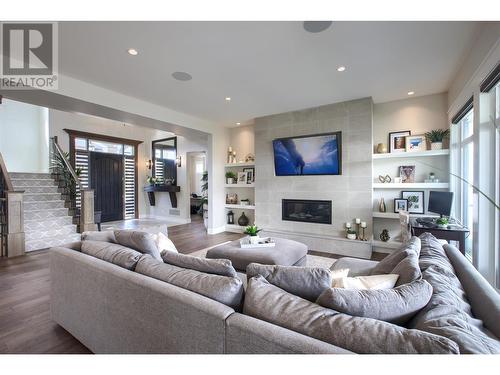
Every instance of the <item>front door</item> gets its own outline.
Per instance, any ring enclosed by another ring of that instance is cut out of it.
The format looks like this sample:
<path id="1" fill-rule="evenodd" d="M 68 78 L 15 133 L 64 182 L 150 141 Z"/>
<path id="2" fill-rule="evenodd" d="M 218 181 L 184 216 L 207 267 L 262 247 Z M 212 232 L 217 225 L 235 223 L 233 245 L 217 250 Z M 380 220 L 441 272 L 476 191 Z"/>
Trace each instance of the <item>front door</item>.
<path id="1" fill-rule="evenodd" d="M 95 211 L 101 211 L 101 221 L 103 222 L 119 220 L 123 220 L 123 178 L 124 174 L 123 165 L 123 156 L 96 152 L 90 152 L 90 159 L 91 187 L 95 192 Z"/>

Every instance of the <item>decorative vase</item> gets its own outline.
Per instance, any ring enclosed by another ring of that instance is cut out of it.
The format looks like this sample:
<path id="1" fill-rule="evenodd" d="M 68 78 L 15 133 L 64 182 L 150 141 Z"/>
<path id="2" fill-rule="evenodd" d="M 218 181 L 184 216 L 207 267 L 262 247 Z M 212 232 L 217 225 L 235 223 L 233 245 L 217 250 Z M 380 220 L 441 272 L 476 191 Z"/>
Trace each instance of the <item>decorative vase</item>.
<path id="1" fill-rule="evenodd" d="M 353 240 L 357 239 L 356 238 L 356 234 L 354 233 L 347 233 L 347 238 Z"/>
<path id="2" fill-rule="evenodd" d="M 241 226 L 247 226 L 249 224 L 249 220 L 247 216 L 246 216 L 244 212 L 243 211 L 241 215 L 238 219 L 238 224 Z"/>
<path id="3" fill-rule="evenodd" d="M 387 153 L 387 148 L 385 144 L 383 143 L 379 143 L 377 146 L 377 153 L 383 154 L 381 153 Z"/>
<path id="4" fill-rule="evenodd" d="M 441 150 L 443 147 L 443 143 L 441 142 L 432 142 L 431 145 L 431 150 Z"/>
<path id="5" fill-rule="evenodd" d="M 387 242 L 390 238 L 390 237 L 389 233 L 387 229 L 383 229 L 381 235 L 380 233 L 380 238 L 383 242 Z"/>
<path id="6" fill-rule="evenodd" d="M 256 236 L 250 236 L 250 243 L 256 245 L 254 244 L 258 244 L 259 240 L 260 239 L 258 235 Z"/>
<path id="7" fill-rule="evenodd" d="M 386 207 L 385 203 L 384 198 L 382 198 L 380 199 L 379 208 L 379 212 L 386 212 Z"/>

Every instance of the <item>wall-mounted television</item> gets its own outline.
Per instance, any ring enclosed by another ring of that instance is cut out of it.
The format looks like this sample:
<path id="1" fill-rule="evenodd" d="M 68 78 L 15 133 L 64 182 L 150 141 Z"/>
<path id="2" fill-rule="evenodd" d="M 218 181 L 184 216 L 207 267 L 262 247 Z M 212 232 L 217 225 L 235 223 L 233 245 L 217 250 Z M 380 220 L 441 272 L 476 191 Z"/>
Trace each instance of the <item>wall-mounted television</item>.
<path id="1" fill-rule="evenodd" d="M 342 147 L 341 131 L 338 132 L 303 136 L 275 139 L 273 143 L 275 171 L 276 176 L 317 175 L 342 175 L 341 145 Z"/>

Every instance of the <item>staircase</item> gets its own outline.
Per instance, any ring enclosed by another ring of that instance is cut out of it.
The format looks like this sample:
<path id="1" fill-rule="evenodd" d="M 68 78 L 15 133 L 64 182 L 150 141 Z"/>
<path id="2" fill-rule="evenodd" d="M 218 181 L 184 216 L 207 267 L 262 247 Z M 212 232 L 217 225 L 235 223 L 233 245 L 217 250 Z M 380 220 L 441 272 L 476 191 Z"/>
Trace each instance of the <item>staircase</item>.
<path id="1" fill-rule="evenodd" d="M 73 224 L 73 217 L 71 216 L 57 183 L 50 174 L 30 173 L 9 173 L 13 185 L 15 190 L 24 190 L 24 225 L 26 245 L 26 252 L 53 247 L 80 240 L 80 234 L 77 233 L 77 226 Z"/>

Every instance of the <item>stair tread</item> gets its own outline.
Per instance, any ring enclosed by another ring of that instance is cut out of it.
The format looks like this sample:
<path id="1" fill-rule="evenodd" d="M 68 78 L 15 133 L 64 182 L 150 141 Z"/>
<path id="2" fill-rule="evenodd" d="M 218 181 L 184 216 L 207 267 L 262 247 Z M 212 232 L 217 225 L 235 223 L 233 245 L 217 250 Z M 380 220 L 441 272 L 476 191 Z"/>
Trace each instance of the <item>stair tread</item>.
<path id="1" fill-rule="evenodd" d="M 40 232 L 47 232 L 55 229 L 36 229 L 34 230 L 25 230 L 25 233 Z M 75 229 L 76 230 L 77 225 L 73 224 L 66 224 L 58 226 L 58 229 L 64 228 L 68 228 L 70 227 Z"/>

